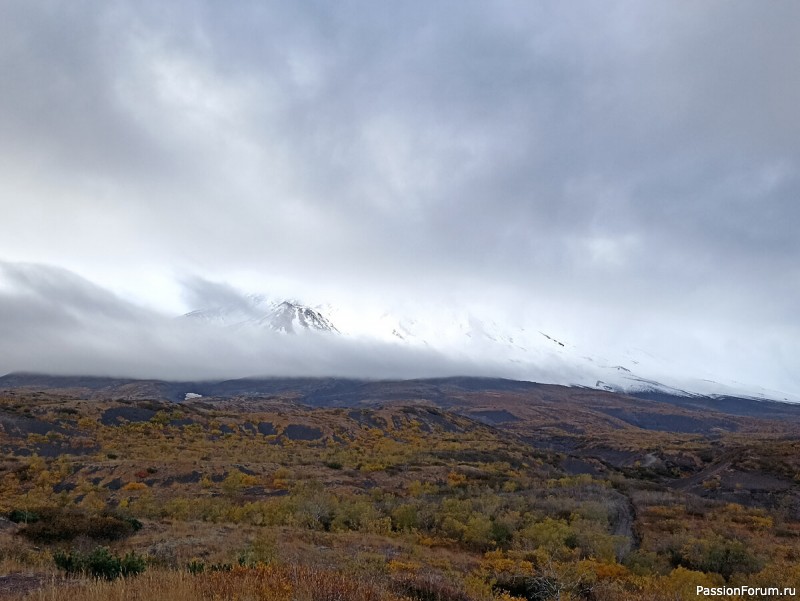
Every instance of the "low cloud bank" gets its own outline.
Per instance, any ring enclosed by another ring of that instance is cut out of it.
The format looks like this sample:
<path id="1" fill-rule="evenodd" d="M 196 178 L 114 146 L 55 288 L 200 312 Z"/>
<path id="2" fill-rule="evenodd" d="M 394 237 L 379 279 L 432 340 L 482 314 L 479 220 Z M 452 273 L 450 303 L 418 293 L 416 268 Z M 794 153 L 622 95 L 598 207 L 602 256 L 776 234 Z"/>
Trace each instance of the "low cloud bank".
<path id="1" fill-rule="evenodd" d="M 71 374 L 170 379 L 211 379 L 253 376 L 328 376 L 370 378 L 410 378 L 461 375 L 523 377 L 523 370 L 531 376 L 531 370 L 498 362 L 449 357 L 432 349 L 411 348 L 398 344 L 347 338 L 332 334 L 310 332 L 288 335 L 266 329 L 233 329 L 167 315 L 141 308 L 66 270 L 42 265 L 1 263 L 0 271 L 0 372 L 32 371 L 56 374 Z M 539 374 L 541 380 L 568 383 L 575 375 L 565 365 L 556 370 L 551 367 Z M 231 288 L 224 301 L 236 301 L 236 292 Z"/>
<path id="2" fill-rule="evenodd" d="M 246 377 L 344 377 L 374 379 L 403 379 L 452 376 L 500 377 L 557 384 L 597 386 L 601 382 L 630 389 L 642 385 L 640 378 L 695 392 L 746 395 L 800 401 L 800 384 L 785 358 L 796 355 L 769 332 L 750 327 L 735 338 L 719 337 L 711 325 L 689 324 L 682 329 L 649 321 L 636 321 L 638 328 L 620 327 L 615 337 L 603 337 L 603 328 L 590 325 L 582 342 L 565 338 L 566 344 L 531 328 L 515 330 L 526 340 L 495 337 L 504 330 L 483 331 L 488 323 L 460 314 L 449 306 L 421 318 L 415 325 L 427 327 L 423 337 L 405 341 L 367 331 L 338 333 L 305 331 L 290 335 L 252 324 L 240 327 L 223 326 L 213 320 L 192 319 L 143 308 L 67 270 L 47 265 L 0 262 L 0 373 L 24 371 L 66 375 L 86 375 L 174 380 L 210 380 Z M 197 307 L 236 307 L 245 319 L 255 318 L 252 299 L 229 285 L 199 279 L 183 282 L 188 302 Z M 637 336 L 652 344 L 633 345 Z"/>

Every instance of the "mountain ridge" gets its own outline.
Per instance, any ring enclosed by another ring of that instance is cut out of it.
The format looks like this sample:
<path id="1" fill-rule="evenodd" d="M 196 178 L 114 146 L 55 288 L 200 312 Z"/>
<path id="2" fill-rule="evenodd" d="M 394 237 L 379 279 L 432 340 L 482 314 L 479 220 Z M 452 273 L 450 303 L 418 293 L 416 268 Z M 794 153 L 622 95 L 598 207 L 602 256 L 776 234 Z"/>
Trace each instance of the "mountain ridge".
<path id="1" fill-rule="evenodd" d="M 261 327 L 289 334 L 295 334 L 302 331 L 329 332 L 339 332 L 330 320 L 318 311 L 295 300 L 288 300 L 275 301 L 259 295 L 250 295 L 242 299 L 246 302 L 237 302 L 191 311 L 182 317 L 221 326 L 237 328 L 248 327 Z"/>
<path id="2" fill-rule="evenodd" d="M 767 400 L 743 397 L 684 396 L 655 393 L 628 394 L 585 387 L 574 387 L 502 378 L 460 376 L 436 378 L 381 380 L 342 378 L 246 378 L 197 381 L 177 381 L 81 376 L 56 376 L 38 373 L 18 372 L 0 376 L 0 393 L 35 392 L 57 396 L 78 396 L 102 400 L 160 400 L 174 403 L 215 401 L 287 399 L 311 407 L 363 407 L 398 402 L 428 402 L 443 408 L 458 407 L 477 394 L 490 400 L 495 396 L 510 395 L 533 406 L 543 402 L 549 403 L 560 398 L 585 399 L 587 403 L 606 402 L 623 403 L 632 407 L 670 406 L 693 412 L 711 412 L 733 416 L 800 421 L 800 405 L 776 400 Z"/>
<path id="3" fill-rule="evenodd" d="M 336 339 L 371 342 L 411 350 L 435 351 L 446 357 L 468 360 L 476 365 L 489 363 L 512 370 L 517 379 L 543 379 L 541 373 L 561 373 L 560 383 L 631 394 L 646 393 L 663 393 L 690 397 L 694 395 L 744 397 L 800 402 L 800 396 L 733 381 L 727 382 L 704 373 L 686 373 L 672 362 L 639 348 L 617 351 L 584 347 L 516 318 L 513 322 L 499 323 L 497 317 L 486 319 L 456 307 L 435 308 L 427 312 L 421 309 L 419 314 L 394 314 L 388 311 L 372 315 L 350 307 L 306 304 L 296 299 L 273 299 L 257 294 L 247 294 L 235 299 L 184 314 L 183 318 L 200 326 L 217 327 L 258 336 L 260 331 L 275 332 L 282 335 L 326 334 Z"/>

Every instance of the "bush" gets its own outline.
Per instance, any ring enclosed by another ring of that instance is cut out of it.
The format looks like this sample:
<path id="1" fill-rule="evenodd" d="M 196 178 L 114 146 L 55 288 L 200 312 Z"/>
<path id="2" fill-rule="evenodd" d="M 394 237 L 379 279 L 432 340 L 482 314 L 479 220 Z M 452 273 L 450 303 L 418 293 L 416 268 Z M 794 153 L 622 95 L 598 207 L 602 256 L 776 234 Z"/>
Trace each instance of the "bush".
<path id="1" fill-rule="evenodd" d="M 469 597 L 465 592 L 448 580 L 438 575 L 427 573 L 422 574 L 406 574 L 394 580 L 392 588 L 398 593 L 415 601 L 469 601 Z"/>
<path id="2" fill-rule="evenodd" d="M 197 560 L 191 560 L 187 565 L 187 570 L 193 575 L 202 574 L 205 570 L 205 563 L 201 561 Z"/>
<path id="3" fill-rule="evenodd" d="M 697 540 L 686 544 L 678 550 L 670 549 L 672 562 L 675 567 L 684 567 L 689 569 L 707 573 L 716 573 L 722 575 L 727 582 L 733 574 L 752 574 L 761 570 L 765 563 L 758 557 L 741 541 L 719 538 L 714 540 Z"/>
<path id="4" fill-rule="evenodd" d="M 25 524 L 37 522 L 39 519 L 39 515 L 35 513 L 26 510 L 14 509 L 8 515 L 9 520 L 15 523 L 23 523 Z"/>
<path id="5" fill-rule="evenodd" d="M 416 506 L 405 504 L 407 505 L 401 505 L 394 510 L 391 516 L 393 528 L 397 531 L 412 531 L 417 529 L 419 525 L 419 518 Z"/>
<path id="6" fill-rule="evenodd" d="M 713 544 L 705 551 L 699 566 L 702 571 L 707 572 L 719 573 L 728 581 L 734 573 L 749 574 L 757 572 L 763 568 L 763 562 L 753 555 L 745 544 L 739 541 L 726 541 Z"/>
<path id="7" fill-rule="evenodd" d="M 54 555 L 54 562 L 58 568 L 64 570 L 67 576 L 84 575 L 106 580 L 114 580 L 120 577 L 130 577 L 142 573 L 146 567 L 146 560 L 132 551 L 122 557 L 112 554 L 106 547 L 98 547 L 88 553 L 73 552 L 67 553 L 58 550 Z"/>
<path id="8" fill-rule="evenodd" d="M 49 508 L 27 513 L 29 517 L 33 515 L 36 519 L 27 521 L 27 525 L 19 532 L 25 537 L 37 543 L 49 543 L 69 541 L 73 540 L 79 536 L 85 536 L 91 539 L 110 541 L 122 539 L 141 529 L 142 525 L 138 520 L 128 517 L 122 517 L 111 514 L 89 515 L 78 511 Z M 14 517 L 21 517 L 21 513 Z"/>

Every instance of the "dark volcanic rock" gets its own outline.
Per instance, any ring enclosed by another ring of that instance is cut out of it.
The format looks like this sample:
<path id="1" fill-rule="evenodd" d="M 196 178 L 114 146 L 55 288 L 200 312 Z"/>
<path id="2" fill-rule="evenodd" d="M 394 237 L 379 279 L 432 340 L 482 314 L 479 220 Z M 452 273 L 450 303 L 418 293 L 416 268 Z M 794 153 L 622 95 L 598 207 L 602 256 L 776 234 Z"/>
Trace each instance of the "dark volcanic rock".
<path id="1" fill-rule="evenodd" d="M 567 474 L 574 475 L 584 474 L 595 475 L 599 474 L 599 471 L 596 465 L 589 461 L 572 457 L 566 457 L 561 462 L 560 466 Z"/>
<path id="2" fill-rule="evenodd" d="M 297 424 L 290 424 L 285 429 L 283 433 L 285 436 L 291 440 L 311 441 L 321 439 L 323 435 L 322 431 L 318 428 Z"/>
<path id="3" fill-rule="evenodd" d="M 373 412 L 361 409 L 363 410 L 352 410 L 347 413 L 348 417 L 361 425 L 365 425 L 373 428 L 386 429 L 386 423 L 381 419 L 380 421 L 376 419 Z"/>
<path id="4" fill-rule="evenodd" d="M 603 408 L 602 412 L 642 429 L 684 433 L 706 433 L 719 428 L 730 431 L 738 431 L 738 425 L 731 420 L 709 416 L 693 416 L 640 411 L 629 411 L 624 409 L 610 408 Z"/>
<path id="5" fill-rule="evenodd" d="M 275 435 L 277 432 L 273 424 L 269 422 L 259 422 L 257 426 L 257 431 L 261 434 L 265 436 Z"/>
<path id="6" fill-rule="evenodd" d="M 479 421 L 490 425 L 506 423 L 520 421 L 518 417 L 506 410 L 481 410 L 468 413 L 468 416 Z"/>
<path id="7" fill-rule="evenodd" d="M 134 423 L 141 422 L 147 422 L 156 415 L 156 411 L 149 409 L 138 407 L 115 407 L 105 410 L 101 417 L 101 424 L 113 426 L 119 425 L 125 421 Z"/>
<path id="8" fill-rule="evenodd" d="M 7 436 L 20 437 L 24 437 L 30 434 L 39 434 L 43 435 L 58 429 L 54 424 L 26 416 L 22 416 L 7 412 L 0 412 L 0 431 L 4 432 Z"/>
<path id="9" fill-rule="evenodd" d="M 174 483 L 187 484 L 200 482 L 202 477 L 201 473 L 195 470 L 189 473 L 181 474 L 164 479 L 163 485 L 168 486 Z"/>

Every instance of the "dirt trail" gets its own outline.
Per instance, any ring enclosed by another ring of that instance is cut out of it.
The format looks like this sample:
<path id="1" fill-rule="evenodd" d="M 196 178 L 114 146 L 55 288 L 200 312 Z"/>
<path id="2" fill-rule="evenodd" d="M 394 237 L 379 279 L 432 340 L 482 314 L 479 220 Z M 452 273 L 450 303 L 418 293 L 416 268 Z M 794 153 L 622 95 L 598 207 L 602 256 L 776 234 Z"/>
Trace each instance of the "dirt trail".
<path id="1" fill-rule="evenodd" d="M 624 556 L 638 548 L 640 544 L 640 540 L 634 529 L 636 514 L 635 508 L 630 498 L 619 492 L 615 504 L 616 513 L 612 519 L 613 526 L 612 531 L 612 535 L 624 537 L 628 541 L 618 552 L 618 560 L 621 560 Z"/>
<path id="2" fill-rule="evenodd" d="M 701 485 L 705 481 L 731 468 L 733 461 L 738 456 L 738 450 L 732 450 L 724 453 L 712 464 L 691 476 L 671 482 L 668 487 L 679 490 L 687 490 L 693 487 Z"/>

